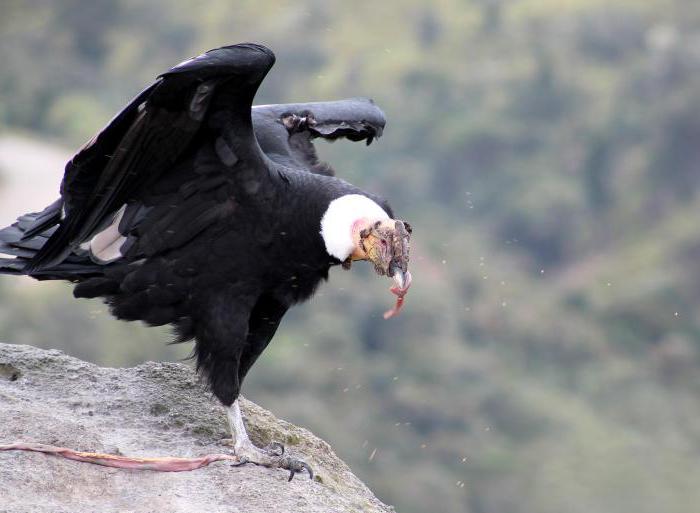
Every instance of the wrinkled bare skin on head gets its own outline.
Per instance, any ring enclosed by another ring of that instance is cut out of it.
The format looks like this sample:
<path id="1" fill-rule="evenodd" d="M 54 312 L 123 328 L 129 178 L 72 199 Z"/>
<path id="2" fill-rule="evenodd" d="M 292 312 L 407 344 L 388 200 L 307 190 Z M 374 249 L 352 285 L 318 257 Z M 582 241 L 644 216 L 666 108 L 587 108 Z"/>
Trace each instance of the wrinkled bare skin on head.
<path id="1" fill-rule="evenodd" d="M 409 224 L 396 219 L 391 226 L 392 221 L 378 222 L 368 228 L 363 229 L 360 233 L 361 244 L 369 260 L 373 263 L 375 270 L 379 275 L 393 277 L 395 285 L 391 290 L 397 297 L 396 306 L 384 314 L 385 319 L 398 314 L 403 304 L 404 299 L 412 280 L 411 274 L 408 270 L 408 265 L 410 258 L 410 239 L 412 230 Z"/>

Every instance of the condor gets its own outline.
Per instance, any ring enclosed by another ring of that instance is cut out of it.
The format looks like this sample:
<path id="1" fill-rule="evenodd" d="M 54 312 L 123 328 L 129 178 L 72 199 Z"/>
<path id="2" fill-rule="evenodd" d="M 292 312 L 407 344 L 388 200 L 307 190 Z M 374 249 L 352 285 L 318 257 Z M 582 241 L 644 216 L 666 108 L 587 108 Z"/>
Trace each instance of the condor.
<path id="1" fill-rule="evenodd" d="M 42 212 L 24 215 L 14 224 L 0 231 L 0 252 L 10 257 L 0 259 L 0 272 L 75 283 L 75 298 L 103 297 L 115 317 L 129 321 L 140 320 L 152 325 L 173 324 L 180 342 L 194 339 L 197 368 L 207 379 L 213 393 L 227 408 L 234 450 L 244 460 L 293 472 L 312 471 L 305 462 L 284 456 L 280 444 L 261 449 L 253 445 L 246 434 L 237 399 L 246 374 L 272 338 L 284 314 L 293 304 L 309 299 L 333 266 L 368 259 L 378 274 L 393 278 L 397 304 L 388 314 L 397 313 L 412 279 L 408 271 L 410 226 L 396 218 L 386 201 L 333 176 L 331 167 L 319 161 L 311 140 L 318 138 L 371 142 L 383 133 L 384 115 L 370 100 L 354 99 L 341 101 L 252 107 L 255 92 L 276 59 L 269 49 L 252 43 L 217 48 L 173 67 L 142 92 L 67 164 L 58 200 Z"/>

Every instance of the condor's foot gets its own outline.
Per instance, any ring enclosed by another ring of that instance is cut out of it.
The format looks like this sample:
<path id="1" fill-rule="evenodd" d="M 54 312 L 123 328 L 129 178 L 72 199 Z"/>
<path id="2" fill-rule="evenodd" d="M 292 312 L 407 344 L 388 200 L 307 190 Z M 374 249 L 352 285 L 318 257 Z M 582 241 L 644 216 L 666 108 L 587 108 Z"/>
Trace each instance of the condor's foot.
<path id="1" fill-rule="evenodd" d="M 244 425 L 237 399 L 229 409 L 228 416 L 233 438 L 224 442 L 228 445 L 232 445 L 236 456 L 240 457 L 240 461 L 235 467 L 249 463 L 270 468 L 281 468 L 290 471 L 288 481 L 292 480 L 295 474 L 307 471 L 311 479 L 313 479 L 313 470 L 307 463 L 302 460 L 289 456 L 285 456 L 285 446 L 278 442 L 274 442 L 263 448 L 256 447 L 250 440 Z"/>
<path id="2" fill-rule="evenodd" d="M 234 447 L 235 454 L 240 457 L 240 461 L 233 466 L 238 466 L 246 464 L 253 464 L 270 468 L 280 468 L 290 471 L 288 481 L 292 480 L 295 474 L 307 471 L 312 480 L 314 475 L 312 468 L 304 461 L 293 457 L 284 455 L 284 448 L 281 444 L 274 442 L 264 448 L 258 448 L 249 441 L 238 447 Z"/>

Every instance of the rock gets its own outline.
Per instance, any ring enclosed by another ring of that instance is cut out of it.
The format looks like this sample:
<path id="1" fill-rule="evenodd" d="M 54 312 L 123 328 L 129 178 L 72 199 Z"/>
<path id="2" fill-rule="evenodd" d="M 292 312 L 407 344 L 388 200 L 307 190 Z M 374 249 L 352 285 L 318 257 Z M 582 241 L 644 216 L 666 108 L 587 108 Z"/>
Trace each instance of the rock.
<path id="1" fill-rule="evenodd" d="M 276 418 L 271 413 L 243 399 L 241 404 L 252 441 L 262 446 L 274 440 L 284 442 L 289 453 L 302 457 L 313 467 L 318 476 L 312 481 L 302 473 L 289 483 L 287 471 L 253 466 L 233 467 L 228 462 L 218 462 L 198 470 L 174 473 L 114 469 L 38 453 L 19 451 L 0 452 L 0 512 L 67 513 L 96 512 L 205 512 L 209 513 L 304 512 L 393 512 L 393 508 L 382 504 L 334 453 L 329 445 L 308 431 Z M 22 441 L 62 446 L 84 451 L 103 452 L 132 456 L 171 456 L 190 457 L 227 451 L 219 442 L 228 435 L 225 412 L 190 367 L 182 364 L 149 362 L 133 368 L 104 368 L 72 358 L 57 350 L 46 351 L 28 346 L 0 344 L 0 444 Z"/>

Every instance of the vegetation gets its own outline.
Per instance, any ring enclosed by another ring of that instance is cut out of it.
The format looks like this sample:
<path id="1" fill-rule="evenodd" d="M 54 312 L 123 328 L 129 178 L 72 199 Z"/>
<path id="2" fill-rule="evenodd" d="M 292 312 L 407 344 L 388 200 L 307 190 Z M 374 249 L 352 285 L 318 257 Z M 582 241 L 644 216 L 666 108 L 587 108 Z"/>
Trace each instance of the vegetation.
<path id="1" fill-rule="evenodd" d="M 267 43 L 279 57 L 259 96 L 259 103 L 372 96 L 390 119 L 384 138 L 367 149 L 343 142 L 320 150 L 349 181 L 385 195 L 414 228 L 413 286 L 401 318 L 385 322 L 380 315 L 392 302 L 387 286 L 359 265 L 350 273 L 337 270 L 315 300 L 292 313 L 250 377 L 244 392 L 252 399 L 327 439 L 380 496 L 403 513 L 687 512 L 697 508 L 700 440 L 700 272 L 700 116 L 700 4 L 691 0 L 479 0 L 352 2 L 193 1 L 136 3 L 128 0 L 42 2 L 7 0 L 0 15 L 0 127 L 33 132 L 77 148 L 158 73 L 189 56 L 222 44 L 250 40 Z M 80 357 L 115 365 L 183 356 L 187 349 L 163 346 L 167 333 L 112 322 L 100 304 L 74 301 L 65 285 L 32 287 L 8 278 L 0 280 L 0 340 L 63 348 Z"/>

